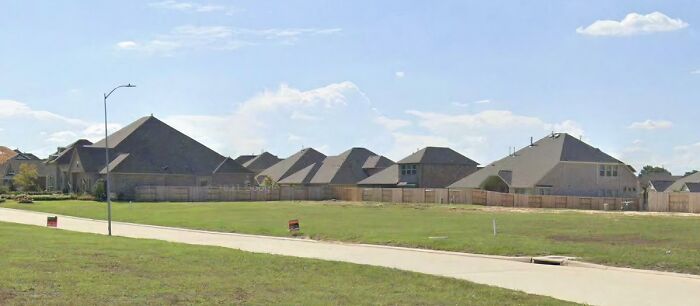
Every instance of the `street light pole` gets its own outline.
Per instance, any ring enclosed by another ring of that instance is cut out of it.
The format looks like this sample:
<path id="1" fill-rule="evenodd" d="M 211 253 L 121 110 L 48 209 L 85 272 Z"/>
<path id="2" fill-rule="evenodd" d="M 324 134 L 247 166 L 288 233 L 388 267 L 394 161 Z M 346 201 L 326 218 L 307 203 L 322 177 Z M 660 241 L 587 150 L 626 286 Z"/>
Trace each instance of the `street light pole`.
<path id="1" fill-rule="evenodd" d="M 112 235 L 111 224 L 112 219 L 111 214 L 111 208 L 110 185 L 109 152 L 107 123 L 108 119 L 107 114 L 107 99 L 113 92 L 119 88 L 126 87 L 136 87 L 130 83 L 126 85 L 121 85 L 116 87 L 109 92 L 104 94 L 104 120 L 105 142 L 105 161 L 106 177 L 105 181 L 106 189 L 106 196 L 108 204 L 108 235 L 111 236 Z"/>

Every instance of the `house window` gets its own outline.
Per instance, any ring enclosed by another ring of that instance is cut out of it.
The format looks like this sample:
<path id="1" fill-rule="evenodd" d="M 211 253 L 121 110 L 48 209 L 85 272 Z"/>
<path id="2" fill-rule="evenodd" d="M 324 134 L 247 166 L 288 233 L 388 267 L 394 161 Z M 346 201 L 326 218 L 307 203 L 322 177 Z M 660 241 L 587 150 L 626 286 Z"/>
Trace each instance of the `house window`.
<path id="1" fill-rule="evenodd" d="M 417 165 L 413 164 L 411 165 L 407 164 L 404 164 L 400 165 L 400 171 L 401 175 L 413 175 L 417 174 Z"/>
<path id="2" fill-rule="evenodd" d="M 600 165 L 599 168 L 599 176 L 604 177 L 605 175 L 605 167 L 604 165 Z"/>
<path id="3" fill-rule="evenodd" d="M 618 166 L 613 166 L 612 169 L 613 167 L 612 172 L 612 176 L 617 177 L 618 175 Z"/>
<path id="4" fill-rule="evenodd" d="M 606 173 L 605 173 L 608 177 L 612 176 L 612 166 L 608 165 L 607 167 L 606 165 Z"/>

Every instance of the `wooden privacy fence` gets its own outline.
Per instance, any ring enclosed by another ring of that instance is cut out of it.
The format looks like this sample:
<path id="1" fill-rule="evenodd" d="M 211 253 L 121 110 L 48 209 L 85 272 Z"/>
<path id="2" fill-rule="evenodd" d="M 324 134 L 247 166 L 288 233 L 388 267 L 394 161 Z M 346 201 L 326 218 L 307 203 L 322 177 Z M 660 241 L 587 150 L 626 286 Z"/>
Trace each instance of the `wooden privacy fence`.
<path id="1" fill-rule="evenodd" d="M 333 187 L 334 199 L 345 201 L 386 202 L 403 203 L 470 204 L 494 206 L 530 208 L 555 208 L 601 210 L 607 209 L 612 210 L 639 210 L 639 198 L 584 197 L 545 195 L 533 195 L 502 193 L 473 189 L 432 189 L 410 188 L 371 188 L 349 187 Z"/>
<path id="2" fill-rule="evenodd" d="M 179 201 L 184 202 L 207 201 L 283 201 L 306 200 L 325 200 L 333 198 L 332 189 L 327 186 L 295 187 L 261 188 L 263 187 L 244 188 L 230 187 L 204 187 L 182 186 L 140 186 L 135 188 L 135 200 L 140 201 Z"/>
<path id="3" fill-rule="evenodd" d="M 473 189 L 457 189 L 389 188 L 371 188 L 328 186 L 301 186 L 295 187 L 285 186 L 273 188 L 258 188 L 163 186 L 140 186 L 135 189 L 135 200 L 140 201 L 283 201 L 308 200 L 314 201 L 334 199 L 344 201 L 385 202 L 400 203 L 469 204 L 493 206 L 528 208 L 555 208 L 601 210 L 621 210 L 627 204 L 626 210 L 639 210 L 639 199 L 635 198 L 577 197 L 572 196 L 532 195 L 502 193 Z M 686 207 L 681 203 L 672 207 L 680 207 Z"/>
<path id="4" fill-rule="evenodd" d="M 657 192 L 651 191 L 648 195 L 648 211 L 665 212 L 677 212 L 696 213 L 700 213 L 700 193 L 670 192 Z"/>

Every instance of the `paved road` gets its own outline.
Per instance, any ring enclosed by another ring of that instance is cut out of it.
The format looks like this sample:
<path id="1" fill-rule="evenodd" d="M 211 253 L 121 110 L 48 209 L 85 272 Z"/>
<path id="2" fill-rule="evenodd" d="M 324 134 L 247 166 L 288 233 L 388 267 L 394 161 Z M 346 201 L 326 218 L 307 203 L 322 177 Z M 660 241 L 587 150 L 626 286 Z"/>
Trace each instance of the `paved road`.
<path id="1" fill-rule="evenodd" d="M 447 252 L 356 244 L 347 244 L 285 238 L 201 231 L 155 226 L 113 222 L 113 234 L 126 237 L 155 239 L 190 244 L 220 246 L 254 252 L 338 261 L 385 267 L 455 278 L 583 303 L 601 305 L 700 305 L 700 276 L 616 268 L 535 265 L 494 257 Z M 102 234 L 106 234 L 106 222 L 72 217 L 59 216 L 59 228 L 73 231 Z M 0 221 L 46 226 L 46 217 L 50 214 L 0 208 Z"/>

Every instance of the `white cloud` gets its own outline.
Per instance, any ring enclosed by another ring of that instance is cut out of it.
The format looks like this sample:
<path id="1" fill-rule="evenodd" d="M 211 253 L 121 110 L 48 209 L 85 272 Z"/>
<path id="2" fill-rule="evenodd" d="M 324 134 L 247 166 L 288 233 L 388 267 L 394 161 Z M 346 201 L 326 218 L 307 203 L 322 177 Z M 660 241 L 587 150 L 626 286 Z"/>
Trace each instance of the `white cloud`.
<path id="1" fill-rule="evenodd" d="M 207 13 L 216 12 L 222 12 L 228 15 L 231 15 L 239 11 L 236 7 L 222 5 L 212 4 L 205 4 L 194 2 L 185 2 L 179 1 L 167 0 L 163 1 L 150 3 L 148 5 L 155 8 L 173 10 L 187 12 Z"/>
<path id="2" fill-rule="evenodd" d="M 380 125 L 372 123 L 374 112 L 368 100 L 353 82 L 340 82 L 309 90 L 301 90 L 282 83 L 276 90 L 266 90 L 239 104 L 232 113 L 214 116 L 197 116 L 187 115 L 173 116 L 163 119 L 168 123 L 220 152 L 233 155 L 264 150 L 269 150 L 281 155 L 294 153 L 289 151 L 288 143 L 293 142 L 316 148 L 328 148 L 328 144 L 336 144 L 333 148 L 341 150 L 354 145 L 360 145 L 360 138 L 382 130 Z"/>
<path id="3" fill-rule="evenodd" d="M 316 121 L 320 120 L 320 118 L 315 116 L 309 115 L 305 113 L 298 111 L 293 111 L 290 117 L 292 120 L 305 121 Z"/>
<path id="4" fill-rule="evenodd" d="M 4 136 L 3 142 L 9 141 L 24 151 L 30 152 L 40 156 L 45 156 L 55 151 L 56 146 L 69 144 L 80 138 L 96 141 L 104 137 L 104 123 L 94 122 L 68 117 L 48 111 L 35 109 L 24 103 L 12 100 L 0 100 L 0 129 L 11 127 L 21 126 L 20 131 Z M 122 125 L 111 123 L 108 126 L 110 132 L 116 131 Z"/>
<path id="5" fill-rule="evenodd" d="M 397 71 L 396 73 L 395 71 L 395 77 L 398 78 L 403 78 L 405 76 L 405 72 L 401 71 Z"/>
<path id="6" fill-rule="evenodd" d="M 689 72 L 692 74 L 700 74 L 700 69 L 698 69 L 696 70 Z"/>
<path id="7" fill-rule="evenodd" d="M 388 118 L 388 117 L 381 115 L 378 116 L 374 118 L 374 122 L 382 126 L 386 129 L 392 131 L 400 129 L 411 125 L 411 122 L 407 120 L 397 119 Z"/>
<path id="8" fill-rule="evenodd" d="M 137 43 L 133 41 L 124 41 L 117 43 L 117 47 L 120 49 L 134 49 L 138 47 Z"/>
<path id="9" fill-rule="evenodd" d="M 586 27 L 579 27 L 576 31 L 580 34 L 592 36 L 627 36 L 660 32 L 665 32 L 679 30 L 688 26 L 688 24 L 680 19 L 673 19 L 660 12 L 654 12 L 646 15 L 642 15 L 637 13 L 630 13 L 625 18 L 620 21 L 612 20 L 598 20 Z"/>
<path id="10" fill-rule="evenodd" d="M 225 51 L 235 50 L 245 46 L 257 45 L 267 43 L 294 44 L 302 38 L 314 36 L 331 35 L 343 31 L 338 28 L 321 29 L 313 28 L 265 29 L 260 30 L 226 27 L 228 26 L 197 26 L 187 25 L 174 28 L 167 34 L 158 35 L 153 39 L 142 41 L 127 40 L 116 43 L 117 50 L 139 52 L 147 54 L 171 56 L 178 52 L 202 50 Z"/>
<path id="11" fill-rule="evenodd" d="M 479 100 L 471 102 L 461 102 L 457 101 L 450 103 L 454 106 L 459 107 L 467 107 L 471 105 L 478 105 L 491 104 L 492 102 L 492 100 L 488 99 L 481 99 L 483 100 Z"/>
<path id="12" fill-rule="evenodd" d="M 639 122 L 634 122 L 627 127 L 631 129 L 646 130 L 669 129 L 674 125 L 671 121 L 663 120 L 646 120 Z"/>
<path id="13" fill-rule="evenodd" d="M 43 121 L 55 121 L 62 122 L 74 125 L 85 125 L 84 121 L 63 116 L 51 112 L 40 110 L 35 110 L 23 103 L 11 100 L 0 100 L 0 119 L 5 118 L 19 117 Z"/>

